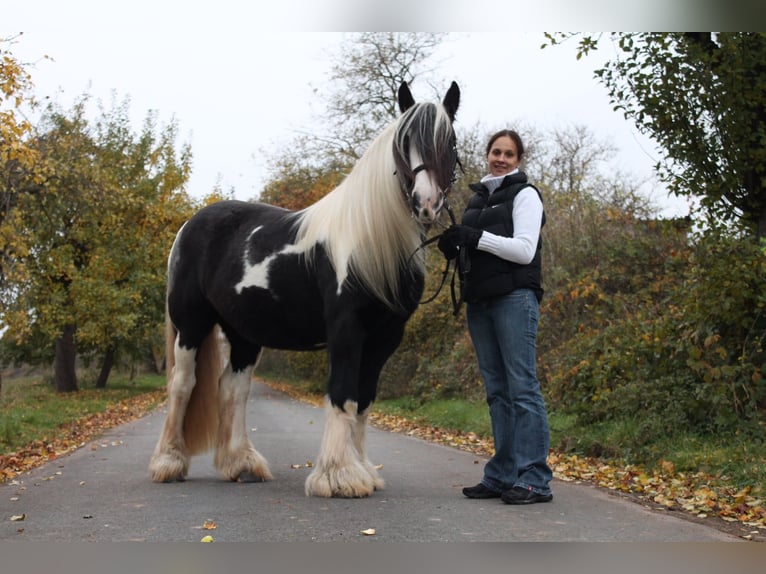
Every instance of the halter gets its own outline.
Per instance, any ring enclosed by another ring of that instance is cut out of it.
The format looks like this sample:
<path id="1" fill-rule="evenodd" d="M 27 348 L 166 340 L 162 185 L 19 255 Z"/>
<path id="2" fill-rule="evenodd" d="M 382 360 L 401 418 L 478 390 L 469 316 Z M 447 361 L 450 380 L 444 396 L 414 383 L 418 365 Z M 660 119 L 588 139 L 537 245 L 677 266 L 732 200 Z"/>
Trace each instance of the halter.
<path id="1" fill-rule="evenodd" d="M 412 178 L 407 178 L 407 184 L 406 188 L 400 185 L 402 193 L 407 204 L 410 208 L 410 212 L 414 214 L 413 203 L 413 196 L 412 192 L 414 188 L 415 176 L 421 171 L 425 171 L 429 169 L 425 163 L 422 163 L 411 169 Z M 447 195 L 453 184 L 457 178 L 453 173 L 449 183 L 444 190 L 440 190 L 440 194 L 443 206 L 447 211 L 453 224 L 457 222 L 447 200 Z M 464 173 L 466 172 L 457 156 L 456 161 L 455 172 L 459 168 Z M 394 170 L 393 174 L 398 177 L 398 170 Z M 439 235 L 432 239 L 438 239 Z M 429 244 L 431 240 L 422 246 Z"/>
<path id="2" fill-rule="evenodd" d="M 415 178 L 419 172 L 429 170 L 425 163 L 422 163 L 411 170 L 412 177 L 407 179 L 407 184 L 406 189 L 402 186 L 402 192 L 405 200 L 410 209 L 411 214 L 414 215 L 414 197 L 413 193 L 415 182 Z M 440 194 L 443 206 L 446 201 L 446 192 L 440 189 Z M 394 170 L 394 175 L 398 175 L 398 172 Z"/>
<path id="3" fill-rule="evenodd" d="M 410 209 L 414 214 L 414 193 L 416 177 L 422 171 L 428 171 L 432 176 L 432 182 L 436 182 L 439 203 L 443 204 L 446 198 L 446 193 L 454 179 L 454 162 L 457 158 L 456 139 L 452 123 L 454 119 L 454 110 L 447 104 L 448 119 L 434 104 L 415 104 L 402 109 L 403 115 L 397 127 L 393 141 L 394 173 L 398 179 L 400 188 Z M 436 200 L 436 190 L 432 190 L 428 194 Z M 445 173 L 445 169 L 452 169 L 452 174 Z M 411 152 L 414 148 L 417 152 L 416 158 Z M 415 160 L 420 163 L 412 165 Z"/>

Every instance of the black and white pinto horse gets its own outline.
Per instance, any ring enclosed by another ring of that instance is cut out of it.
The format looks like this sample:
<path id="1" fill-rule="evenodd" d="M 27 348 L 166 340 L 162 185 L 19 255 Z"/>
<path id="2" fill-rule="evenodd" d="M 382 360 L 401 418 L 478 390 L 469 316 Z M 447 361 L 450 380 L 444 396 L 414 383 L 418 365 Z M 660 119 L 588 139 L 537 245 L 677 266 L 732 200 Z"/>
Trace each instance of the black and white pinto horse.
<path id="1" fill-rule="evenodd" d="M 273 478 L 265 458 L 250 444 L 245 417 L 252 373 L 263 347 L 294 350 L 328 349 L 330 364 L 324 430 L 319 456 L 305 484 L 306 494 L 327 497 L 365 497 L 385 484 L 364 451 L 367 416 L 375 398 L 380 371 L 401 342 L 406 322 L 417 307 L 424 288 L 424 258 L 420 246 L 428 226 L 434 223 L 445 203 L 445 195 L 451 185 L 457 161 L 455 134 L 452 125 L 461 95 L 454 81 L 440 104 L 415 102 L 406 83 L 401 84 L 397 97 L 401 115 L 378 136 L 339 186 L 308 208 L 295 212 L 262 203 L 223 201 L 203 208 L 179 230 L 169 256 L 167 296 L 168 413 L 148 469 L 154 482 L 185 480 L 191 456 L 215 447 L 214 464 L 221 475 L 230 480 L 268 480 Z"/>

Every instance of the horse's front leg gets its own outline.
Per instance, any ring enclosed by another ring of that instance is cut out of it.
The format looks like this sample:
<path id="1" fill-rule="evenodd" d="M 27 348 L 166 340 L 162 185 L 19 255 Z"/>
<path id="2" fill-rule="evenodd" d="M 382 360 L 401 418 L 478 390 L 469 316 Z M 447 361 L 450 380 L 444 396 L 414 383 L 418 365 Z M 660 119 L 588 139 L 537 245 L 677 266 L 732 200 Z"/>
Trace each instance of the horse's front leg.
<path id="1" fill-rule="evenodd" d="M 375 490 L 383 490 L 385 487 L 385 482 L 378 472 L 376 467 L 368 458 L 366 452 L 366 433 L 367 421 L 370 408 L 355 416 L 355 423 L 352 427 L 352 439 L 360 460 L 366 471 L 372 479 Z"/>
<path id="2" fill-rule="evenodd" d="M 357 444 L 360 438 L 358 427 L 358 390 L 363 334 L 351 317 L 346 316 L 342 324 L 336 323 L 336 336 L 332 337 L 328 345 L 330 357 L 330 372 L 326 402 L 324 431 L 318 458 L 304 485 L 307 496 L 338 497 L 350 498 L 369 496 L 375 489 L 375 480 L 363 462 Z"/>
<path id="3" fill-rule="evenodd" d="M 361 412 L 356 417 L 356 423 L 352 428 L 352 438 L 360 460 L 372 479 L 376 490 L 384 490 L 385 482 L 379 474 L 377 469 L 367 457 L 366 448 L 366 430 L 369 413 L 375 401 L 379 376 L 386 362 L 400 344 L 404 331 L 404 321 L 394 320 L 386 324 L 382 325 L 367 337 L 363 347 L 360 365 L 359 386 L 359 408 Z"/>
<path id="4" fill-rule="evenodd" d="M 361 458 L 355 442 L 358 438 L 357 403 L 352 400 L 345 401 L 343 407 L 333 404 L 331 398 L 327 397 L 326 402 L 324 431 L 318 459 L 306 481 L 305 488 L 307 496 L 354 498 L 370 496 L 376 488 L 376 482 Z"/>
<path id="5" fill-rule="evenodd" d="M 149 469 L 153 482 L 169 482 L 175 480 L 184 480 L 188 472 L 190 457 L 187 450 L 183 434 L 183 424 L 189 399 L 196 382 L 195 375 L 195 365 L 196 349 L 182 349 L 176 342 L 175 355 L 175 363 L 172 375 L 168 388 L 168 411 L 159 440 L 156 446 L 149 465 Z"/>
<path id="6" fill-rule="evenodd" d="M 235 372 L 229 363 L 221 376 L 219 390 L 219 421 L 214 460 L 214 464 L 222 476 L 232 481 L 264 481 L 273 479 L 266 460 L 253 446 L 247 434 L 246 407 L 251 388 L 251 366 Z"/>

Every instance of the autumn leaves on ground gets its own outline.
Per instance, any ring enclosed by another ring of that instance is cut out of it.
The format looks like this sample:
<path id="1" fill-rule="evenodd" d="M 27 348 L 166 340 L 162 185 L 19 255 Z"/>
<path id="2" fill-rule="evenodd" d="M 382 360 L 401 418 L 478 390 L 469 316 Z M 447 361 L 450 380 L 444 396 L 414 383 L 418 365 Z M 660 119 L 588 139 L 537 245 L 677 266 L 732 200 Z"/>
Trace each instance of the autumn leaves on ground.
<path id="1" fill-rule="evenodd" d="M 762 492 L 752 488 L 732 489 L 718 479 L 702 472 L 692 473 L 675 472 L 672 462 L 663 463 L 657 470 L 649 471 L 637 466 L 617 466 L 609 461 L 551 452 L 549 461 L 558 480 L 584 482 L 629 496 L 647 506 L 663 511 L 676 511 L 690 518 L 709 522 L 711 526 L 726 529 L 746 540 L 766 540 L 766 511 Z M 58 428 L 54 439 L 44 438 L 36 440 L 14 452 L 0 454 L 0 482 L 4 482 L 41 465 L 66 455 L 78 448 L 98 448 L 97 438 L 107 430 L 146 415 L 158 406 L 165 397 L 164 390 L 154 390 L 111 403 L 101 412 L 93 413 Z M 375 426 L 468 451 L 483 456 L 491 455 L 492 447 L 491 440 L 472 433 L 460 433 L 419 423 L 400 416 L 373 412 L 371 420 Z M 269 385 L 300 400 L 318 402 L 321 398 L 306 395 L 293 386 L 268 380 Z"/>
<path id="2" fill-rule="evenodd" d="M 60 426 L 55 432 L 55 438 L 44 437 L 34 440 L 25 446 L 13 452 L 0 453 L 0 482 L 4 482 L 41 465 L 66 455 L 96 439 L 107 430 L 146 415 L 165 399 L 165 390 L 145 393 L 111 403 L 102 411 L 89 414 Z"/>

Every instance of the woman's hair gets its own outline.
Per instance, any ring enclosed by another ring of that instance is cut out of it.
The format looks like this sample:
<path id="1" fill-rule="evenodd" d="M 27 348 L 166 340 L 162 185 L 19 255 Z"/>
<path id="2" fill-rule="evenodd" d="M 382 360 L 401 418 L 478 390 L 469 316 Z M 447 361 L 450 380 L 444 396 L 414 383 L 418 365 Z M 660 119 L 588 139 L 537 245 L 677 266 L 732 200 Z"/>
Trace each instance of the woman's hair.
<path id="1" fill-rule="evenodd" d="M 516 146 L 519 159 L 520 161 L 522 159 L 524 152 L 524 146 L 521 137 L 515 130 L 504 129 L 492 134 L 486 147 L 486 155 L 488 156 L 495 141 L 501 137 L 508 137 L 512 139 Z"/>

